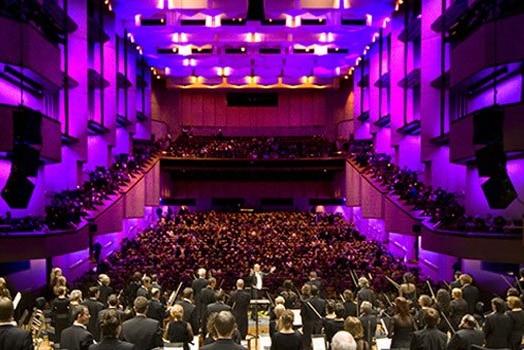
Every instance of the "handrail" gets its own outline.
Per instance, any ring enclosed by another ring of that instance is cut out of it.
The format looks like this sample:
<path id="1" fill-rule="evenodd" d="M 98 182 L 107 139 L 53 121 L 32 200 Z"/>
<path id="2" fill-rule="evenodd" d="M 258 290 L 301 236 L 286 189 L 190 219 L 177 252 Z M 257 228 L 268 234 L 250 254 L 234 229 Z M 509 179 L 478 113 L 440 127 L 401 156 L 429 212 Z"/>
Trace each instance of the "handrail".
<path id="1" fill-rule="evenodd" d="M 88 219 L 83 219 L 74 229 L 68 230 L 57 230 L 47 231 L 43 230 L 35 232 L 36 231 L 15 231 L 3 233 L 0 233 L 0 237 L 17 237 L 40 236 L 44 235 L 47 236 L 69 234 L 77 233 L 81 231 L 111 208 L 117 201 L 119 199 L 134 188 L 137 184 L 145 178 L 145 177 L 154 167 L 160 160 L 160 156 L 158 155 L 151 159 L 149 165 L 138 174 L 131 178 L 131 182 L 122 188 L 120 188 L 117 194 L 112 196 L 111 200 L 100 209 L 89 211 L 91 214 Z"/>
<path id="2" fill-rule="evenodd" d="M 354 169 L 358 171 L 361 177 L 365 180 L 379 192 L 389 201 L 404 213 L 420 223 L 428 230 L 435 234 L 469 237 L 484 238 L 497 238 L 495 239 L 505 238 L 518 240 L 522 240 L 522 235 L 512 233 L 500 232 L 480 232 L 458 231 L 443 230 L 428 222 L 427 217 L 420 216 L 407 207 L 396 198 L 392 196 L 372 178 L 362 173 L 362 168 L 351 159 L 348 158 L 347 161 Z M 518 226 L 514 227 L 518 229 Z"/>

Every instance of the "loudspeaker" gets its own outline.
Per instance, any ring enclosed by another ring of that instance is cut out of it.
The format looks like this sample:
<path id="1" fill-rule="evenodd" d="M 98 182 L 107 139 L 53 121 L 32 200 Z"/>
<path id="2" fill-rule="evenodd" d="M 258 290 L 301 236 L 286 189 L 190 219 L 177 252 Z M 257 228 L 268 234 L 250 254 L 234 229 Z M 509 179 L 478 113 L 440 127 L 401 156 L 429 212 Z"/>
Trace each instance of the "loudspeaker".
<path id="1" fill-rule="evenodd" d="M 485 182 L 481 186 L 488 203 L 489 207 L 492 209 L 505 209 L 517 198 L 517 194 L 513 185 L 506 172 L 505 172 L 492 176 Z"/>
<path id="2" fill-rule="evenodd" d="M 264 4 L 263 0 L 248 0 L 248 5 L 247 20 L 260 21 L 264 20 L 265 17 L 264 12 Z"/>
<path id="3" fill-rule="evenodd" d="M 42 144 L 41 123 L 42 125 L 42 115 L 39 111 L 35 111 L 27 108 L 21 108 L 13 111 L 13 129 L 15 142 L 20 143 L 36 144 L 40 145 Z"/>
<path id="4" fill-rule="evenodd" d="M 478 172 L 480 177 L 485 177 L 494 176 L 501 173 L 505 172 L 506 162 L 506 155 L 502 143 L 497 144 L 489 144 L 482 148 L 475 151 L 475 154 Z"/>
<path id="5" fill-rule="evenodd" d="M 27 208 L 28 204 L 33 192 L 35 185 L 24 176 L 22 176 L 14 172 L 11 172 L 5 186 L 2 191 L 1 195 L 4 200 L 9 206 L 11 208 Z"/>
<path id="6" fill-rule="evenodd" d="M 503 128 L 504 110 L 496 108 L 488 108 L 476 112 L 473 117 L 473 144 L 493 144 L 502 143 L 503 137 Z"/>
<path id="7" fill-rule="evenodd" d="M 18 174 L 25 177 L 29 176 L 32 177 L 36 177 L 38 173 L 38 168 L 40 165 L 40 158 L 39 160 L 40 151 L 31 147 L 30 145 L 26 144 L 15 144 L 12 155 L 12 161 L 13 171 Z"/>

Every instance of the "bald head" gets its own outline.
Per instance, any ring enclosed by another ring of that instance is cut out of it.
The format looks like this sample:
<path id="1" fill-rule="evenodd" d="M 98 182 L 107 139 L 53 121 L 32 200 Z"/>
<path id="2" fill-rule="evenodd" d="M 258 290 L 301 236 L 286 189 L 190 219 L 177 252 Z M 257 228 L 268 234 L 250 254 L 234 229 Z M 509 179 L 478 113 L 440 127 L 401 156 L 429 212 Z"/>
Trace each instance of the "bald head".
<path id="1" fill-rule="evenodd" d="M 357 345 L 353 337 L 349 332 L 345 331 L 339 331 L 332 337 L 331 348 L 333 350 L 356 350 L 357 346 Z"/>

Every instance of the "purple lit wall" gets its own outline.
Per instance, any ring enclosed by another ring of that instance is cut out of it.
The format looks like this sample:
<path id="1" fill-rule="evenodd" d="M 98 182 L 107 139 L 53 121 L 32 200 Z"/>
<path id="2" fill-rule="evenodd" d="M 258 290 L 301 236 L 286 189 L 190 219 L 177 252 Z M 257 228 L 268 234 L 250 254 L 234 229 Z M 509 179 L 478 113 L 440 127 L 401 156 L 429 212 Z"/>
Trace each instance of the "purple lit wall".
<path id="1" fill-rule="evenodd" d="M 480 109 L 494 105 L 496 100 L 496 104 L 502 105 L 516 103 L 520 102 L 522 99 L 522 75 L 517 75 L 507 80 L 498 83 L 496 89 L 497 92 L 495 100 L 494 88 L 488 89 L 477 95 L 471 96 L 468 102 L 467 109 L 470 113 Z"/>

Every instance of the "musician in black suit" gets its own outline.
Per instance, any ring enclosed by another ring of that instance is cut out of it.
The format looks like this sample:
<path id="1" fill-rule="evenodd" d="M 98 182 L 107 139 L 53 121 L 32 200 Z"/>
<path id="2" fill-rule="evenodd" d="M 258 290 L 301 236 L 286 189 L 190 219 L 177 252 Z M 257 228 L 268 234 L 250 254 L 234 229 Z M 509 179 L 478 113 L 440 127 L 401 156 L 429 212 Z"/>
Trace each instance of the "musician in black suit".
<path id="1" fill-rule="evenodd" d="M 152 288 L 151 291 L 151 300 L 149 301 L 149 305 L 146 314 L 148 318 L 154 319 L 158 321 L 160 325 L 163 325 L 164 318 L 168 317 L 168 313 L 164 304 L 160 300 L 160 289 Z"/>
<path id="2" fill-rule="evenodd" d="M 424 329 L 414 332 L 412 336 L 410 346 L 410 350 L 442 350 L 446 348 L 447 340 L 447 335 L 436 327 L 440 320 L 440 317 L 438 311 L 432 308 L 428 308 L 425 312 L 425 322 L 426 326 Z"/>
<path id="3" fill-rule="evenodd" d="M 201 290 L 200 295 L 200 308 L 199 312 L 200 318 L 200 325 L 203 334 L 206 334 L 206 325 L 207 325 L 206 321 L 207 313 L 206 315 L 207 306 L 215 302 L 216 300 L 216 291 L 215 293 L 216 279 L 213 277 L 209 277 L 207 286 Z"/>
<path id="4" fill-rule="evenodd" d="M 175 303 L 181 305 L 184 311 L 183 316 L 183 320 L 189 323 L 193 329 L 194 333 L 198 333 L 198 319 L 197 315 L 196 306 L 192 303 L 193 293 L 193 289 L 187 286 L 182 292 L 182 297 L 180 301 Z"/>
<path id="5" fill-rule="evenodd" d="M 122 341 L 118 339 L 118 337 L 122 329 L 120 319 L 115 309 L 110 309 L 103 314 L 99 325 L 102 335 L 102 339 L 100 343 L 96 344 L 90 345 L 89 350 L 136 350 L 137 348 L 134 344 Z"/>
<path id="6" fill-rule="evenodd" d="M 230 311 L 222 311 L 217 314 L 215 320 L 214 327 L 217 333 L 217 338 L 215 342 L 211 344 L 206 345 L 201 348 L 203 350 L 246 350 L 246 348 L 234 342 L 232 335 L 235 328 L 235 319 L 233 315 Z"/>
<path id="7" fill-rule="evenodd" d="M 200 300 L 200 295 L 202 290 L 207 287 L 208 283 L 206 276 L 206 271 L 204 268 L 200 268 L 197 272 L 198 278 L 192 281 L 192 286 L 194 301 L 196 308 L 196 316 L 199 324 L 200 323 L 203 315 L 203 309 Z M 199 328 L 205 329 L 206 325 L 198 324 L 200 326 L 193 329 L 195 333 L 198 333 Z"/>
<path id="8" fill-rule="evenodd" d="M 204 320 L 204 324 L 208 325 L 207 324 L 208 317 L 213 313 L 218 313 L 221 311 L 231 311 L 231 306 L 230 306 L 226 304 L 225 303 L 226 294 L 222 291 L 218 291 L 216 294 L 216 301 L 213 303 L 207 305 Z"/>
<path id="9" fill-rule="evenodd" d="M 153 319 L 147 318 L 146 314 L 149 301 L 144 296 L 138 296 L 134 302 L 134 310 L 137 315 L 133 318 L 124 322 L 122 326 L 122 331 L 121 338 L 126 341 L 135 344 L 138 350 L 147 350 L 163 346 L 162 333 L 161 327 L 158 321 Z"/>
<path id="10" fill-rule="evenodd" d="M 310 295 L 312 296 L 304 300 L 301 309 L 301 314 L 303 326 L 303 338 L 304 349 L 311 349 L 311 334 L 321 334 L 323 317 L 326 315 L 326 301 L 318 296 L 318 290 L 315 285 L 307 284 L 302 287 L 303 294 Z"/>
<path id="11" fill-rule="evenodd" d="M 73 317 L 74 321 L 73 325 L 63 330 L 61 336 L 60 349 L 75 350 L 87 350 L 90 345 L 93 344 L 93 336 L 87 329 L 87 325 L 91 316 L 88 308 L 84 305 L 76 305 L 73 310 Z"/>
<path id="12" fill-rule="evenodd" d="M 18 328 L 16 323 L 13 318 L 14 314 L 14 305 L 10 298 L 6 297 L 0 297 L 0 343 L 2 349 L 17 350 L 34 350 L 33 341 L 30 333 L 29 332 Z"/>
<path id="13" fill-rule="evenodd" d="M 250 272 L 249 278 L 248 279 L 250 283 L 252 290 L 252 298 L 257 299 L 261 298 L 263 294 L 262 291 L 264 287 L 263 281 L 266 276 L 272 273 L 276 270 L 276 267 L 271 267 L 268 273 L 261 270 L 261 265 L 257 263 L 253 265 L 253 267 Z"/>
<path id="14" fill-rule="evenodd" d="M 497 297 L 491 300 L 493 312 L 486 316 L 483 325 L 483 330 L 486 340 L 486 347 L 491 349 L 508 348 L 510 347 L 509 338 L 511 332 L 512 322 L 510 317 L 504 313 L 505 309 L 505 303 L 501 298 Z"/>
<path id="15" fill-rule="evenodd" d="M 109 296 L 109 295 L 113 294 L 113 289 L 110 285 L 111 280 L 109 276 L 106 274 L 101 274 L 98 276 L 98 280 L 99 290 L 100 292 L 98 300 L 105 306 L 107 306 L 107 300 Z"/>
<path id="16" fill-rule="evenodd" d="M 97 323 L 98 327 L 100 325 L 100 321 L 105 313 L 109 311 L 110 310 L 114 310 L 117 314 L 118 317 L 121 322 L 123 321 L 125 316 L 125 312 L 120 309 L 119 308 L 119 302 L 118 297 L 116 294 L 112 294 L 108 296 L 107 302 L 109 306 L 105 309 L 99 312 L 97 319 Z"/>
<path id="17" fill-rule="evenodd" d="M 96 341 L 100 340 L 100 335 L 97 324 L 97 317 L 100 311 L 102 311 L 106 306 L 98 300 L 100 294 L 99 287 L 93 286 L 88 289 L 88 298 L 82 304 L 88 307 L 91 316 L 87 325 L 88 330 L 94 337 Z"/>
<path id="18" fill-rule="evenodd" d="M 484 335 L 482 331 L 480 331 L 478 323 L 474 317 L 470 314 L 466 314 L 462 319 L 459 328 L 460 328 L 451 338 L 447 346 L 447 350 L 470 350 L 472 345 L 482 346 L 484 342 Z"/>
<path id="19" fill-rule="evenodd" d="M 473 280 L 471 276 L 467 274 L 462 274 L 459 278 L 461 285 L 463 299 L 468 303 L 468 313 L 473 315 L 475 311 L 475 307 L 479 299 L 479 291 L 477 287 L 472 284 Z"/>
<path id="20" fill-rule="evenodd" d="M 250 303 L 250 294 L 244 290 L 244 279 L 238 279 L 236 283 L 236 290 L 232 292 L 228 301 L 228 305 L 232 307 L 232 312 L 236 320 L 237 327 L 241 335 L 242 339 L 245 339 L 248 331 L 248 310 Z"/>
<path id="21" fill-rule="evenodd" d="M 363 301 L 367 301 L 371 303 L 374 308 L 377 304 L 376 299 L 376 295 L 370 287 L 369 281 L 368 279 L 364 277 L 360 277 L 358 280 L 359 291 L 357 293 L 357 300 L 359 304 L 363 302 Z"/>

